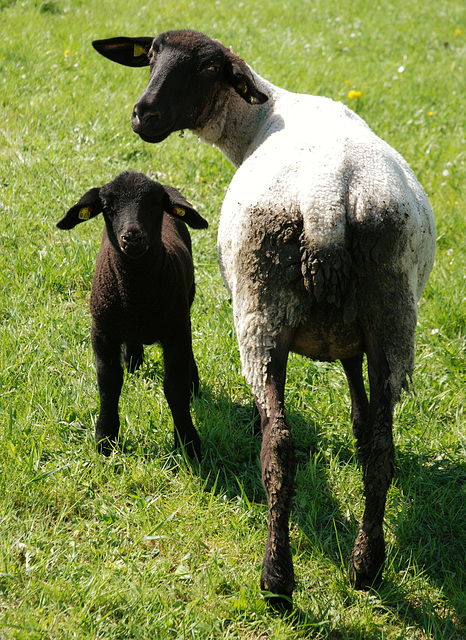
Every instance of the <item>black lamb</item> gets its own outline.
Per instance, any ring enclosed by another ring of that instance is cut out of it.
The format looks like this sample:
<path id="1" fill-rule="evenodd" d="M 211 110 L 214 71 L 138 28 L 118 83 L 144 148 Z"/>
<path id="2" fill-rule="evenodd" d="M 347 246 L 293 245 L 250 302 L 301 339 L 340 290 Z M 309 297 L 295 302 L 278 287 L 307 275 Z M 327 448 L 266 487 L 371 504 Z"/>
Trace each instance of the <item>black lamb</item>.
<path id="1" fill-rule="evenodd" d="M 70 229 L 102 212 L 105 222 L 101 247 L 97 258 L 90 299 L 92 322 L 91 339 L 96 361 L 97 379 L 100 396 L 100 407 L 95 436 L 98 450 L 105 455 L 111 454 L 119 432 L 118 404 L 123 381 L 121 354 L 123 344 L 123 360 L 128 371 L 133 372 L 142 364 L 145 344 L 161 343 L 164 357 L 164 392 L 173 416 L 175 447 L 183 446 L 189 458 L 201 457 L 200 438 L 193 424 L 189 406 L 191 393 L 198 394 L 199 376 L 192 349 L 190 309 L 195 293 L 194 273 L 190 236 L 185 223 L 194 228 L 206 228 L 208 224 L 175 188 L 162 185 L 139 173 L 126 171 L 102 187 L 89 190 L 65 215 L 56 225 L 61 229 Z"/>

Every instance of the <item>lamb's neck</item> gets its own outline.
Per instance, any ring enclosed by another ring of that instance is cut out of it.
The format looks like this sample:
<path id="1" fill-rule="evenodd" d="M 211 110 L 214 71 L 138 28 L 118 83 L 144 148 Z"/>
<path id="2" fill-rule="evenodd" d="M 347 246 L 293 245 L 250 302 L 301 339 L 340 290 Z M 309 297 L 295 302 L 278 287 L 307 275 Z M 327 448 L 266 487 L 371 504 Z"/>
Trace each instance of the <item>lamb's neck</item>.
<path id="1" fill-rule="evenodd" d="M 251 70 L 256 84 L 260 91 L 268 96 L 268 100 L 264 104 L 254 105 L 249 104 L 231 88 L 227 90 L 219 97 L 215 109 L 211 114 L 207 123 L 202 129 L 193 131 L 202 141 L 214 145 L 221 150 L 228 159 L 238 168 L 244 161 L 259 145 L 262 141 L 262 137 L 259 132 L 267 127 L 267 123 L 273 112 L 274 102 L 280 90 Z"/>

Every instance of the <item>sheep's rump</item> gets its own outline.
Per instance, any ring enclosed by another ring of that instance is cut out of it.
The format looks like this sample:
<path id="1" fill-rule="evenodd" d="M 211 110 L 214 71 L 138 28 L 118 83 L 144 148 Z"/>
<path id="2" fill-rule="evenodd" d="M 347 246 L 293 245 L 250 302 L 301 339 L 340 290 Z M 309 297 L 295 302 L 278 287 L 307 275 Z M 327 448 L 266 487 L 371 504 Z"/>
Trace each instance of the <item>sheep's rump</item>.
<path id="1" fill-rule="evenodd" d="M 404 336 L 397 336 L 407 354 L 399 366 L 394 361 L 401 349 L 393 344 L 393 368 L 401 366 L 396 385 L 411 373 L 413 364 L 413 334 L 416 321 L 416 305 L 431 269 L 435 247 L 435 229 L 431 210 L 423 190 L 403 158 L 381 140 L 354 114 L 341 105 L 322 99 L 305 96 L 306 100 L 330 102 L 336 116 L 330 121 L 318 109 L 309 127 L 306 144 L 301 131 L 294 132 L 294 120 L 289 124 L 281 117 L 269 131 L 259 148 L 248 158 L 235 174 L 224 202 L 219 228 L 219 254 L 222 273 L 234 299 L 234 314 L 244 374 L 256 395 L 262 387 L 271 349 L 280 330 L 284 325 L 296 328 L 294 351 L 315 359 L 329 360 L 346 358 L 364 350 L 364 337 L 368 323 L 376 324 L 378 332 L 387 333 L 387 342 L 394 322 L 406 324 Z"/>

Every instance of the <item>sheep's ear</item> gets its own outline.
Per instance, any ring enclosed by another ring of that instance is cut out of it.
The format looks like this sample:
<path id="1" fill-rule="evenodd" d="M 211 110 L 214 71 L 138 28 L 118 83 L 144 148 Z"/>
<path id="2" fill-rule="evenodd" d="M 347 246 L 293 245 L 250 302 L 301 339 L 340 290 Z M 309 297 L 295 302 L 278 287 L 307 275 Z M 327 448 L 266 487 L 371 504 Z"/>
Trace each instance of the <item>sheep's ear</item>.
<path id="1" fill-rule="evenodd" d="M 241 97 L 250 104 L 262 104 L 268 100 L 268 96 L 259 91 L 255 83 L 252 75 L 248 67 L 244 61 L 233 53 L 228 51 L 226 56 L 227 60 L 226 68 L 227 78 L 230 84 Z"/>
<path id="2" fill-rule="evenodd" d="M 100 188 L 93 188 L 83 195 L 81 199 L 72 207 L 68 211 L 62 219 L 58 222 L 56 226 L 61 229 L 72 229 L 78 224 L 98 215 L 103 210 L 100 195 Z"/>
<path id="3" fill-rule="evenodd" d="M 97 40 L 92 42 L 93 47 L 103 56 L 119 64 L 132 67 L 140 67 L 149 65 L 148 53 L 154 38 L 150 37 L 138 37 L 134 38 L 122 37 L 109 38 L 111 39 Z"/>
<path id="4" fill-rule="evenodd" d="M 204 229 L 208 227 L 208 223 L 181 194 L 178 190 L 170 186 L 163 186 L 166 196 L 166 200 L 163 205 L 166 212 L 174 216 L 179 218 L 188 225 L 193 228 Z"/>

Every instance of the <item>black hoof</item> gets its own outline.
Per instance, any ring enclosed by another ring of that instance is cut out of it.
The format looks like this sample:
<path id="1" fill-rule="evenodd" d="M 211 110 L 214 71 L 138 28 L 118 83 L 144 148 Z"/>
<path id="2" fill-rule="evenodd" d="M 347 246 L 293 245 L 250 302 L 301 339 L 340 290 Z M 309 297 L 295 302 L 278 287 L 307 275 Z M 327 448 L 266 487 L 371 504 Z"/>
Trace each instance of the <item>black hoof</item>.
<path id="1" fill-rule="evenodd" d="M 115 440 L 107 438 L 101 438 L 96 436 L 97 449 L 100 454 L 108 458 L 115 449 Z"/>
<path id="2" fill-rule="evenodd" d="M 175 449 L 181 449 L 185 452 L 187 457 L 192 461 L 196 460 L 200 462 L 202 458 L 201 449 L 201 442 L 199 436 L 196 431 L 192 436 L 186 436 L 182 438 L 179 437 L 175 430 Z"/>
<path id="3" fill-rule="evenodd" d="M 262 592 L 263 596 L 269 608 L 278 613 L 285 613 L 291 611 L 293 607 L 293 604 L 291 595 L 289 596 L 277 594 L 265 591 L 266 592 Z"/>
<path id="4" fill-rule="evenodd" d="M 350 583 L 353 588 L 357 590 L 366 591 L 372 588 L 377 589 L 382 582 L 383 568 L 382 566 L 375 576 L 370 574 L 357 572 L 352 562 L 350 562 L 349 573 L 349 577 Z"/>
<path id="5" fill-rule="evenodd" d="M 267 546 L 262 567 L 260 586 L 262 593 L 268 605 L 275 611 L 290 611 L 292 608 L 292 594 L 295 583 L 291 553 L 288 546 L 282 550 L 278 555 L 280 562 L 272 560 L 272 556 Z"/>
<path id="6" fill-rule="evenodd" d="M 368 536 L 365 532 L 360 531 L 355 543 L 350 560 L 349 575 L 350 582 L 353 587 L 358 590 L 367 590 L 371 588 L 377 588 L 380 584 L 382 580 L 385 557 L 385 545 L 383 535 L 372 538 Z"/>

